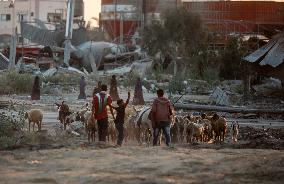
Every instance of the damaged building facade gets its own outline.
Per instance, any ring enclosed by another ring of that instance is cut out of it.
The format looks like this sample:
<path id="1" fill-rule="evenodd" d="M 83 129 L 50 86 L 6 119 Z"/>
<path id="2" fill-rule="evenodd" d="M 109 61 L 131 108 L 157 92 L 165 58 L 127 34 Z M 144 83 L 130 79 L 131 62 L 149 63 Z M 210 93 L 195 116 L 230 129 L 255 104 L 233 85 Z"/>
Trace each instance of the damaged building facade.
<path id="1" fill-rule="evenodd" d="M 13 29 L 17 27 L 18 33 L 19 34 L 18 39 L 20 42 L 22 38 L 21 33 L 21 27 L 20 22 L 37 22 L 38 24 L 48 23 L 52 24 L 54 23 L 58 23 L 62 21 L 66 20 L 67 8 L 66 0 L 0 0 L 0 25 L 1 23 L 0 30 L 0 42 L 3 46 L 9 44 L 10 40 L 10 36 Z M 75 12 L 74 16 L 84 16 L 84 5 L 83 0 L 75 0 Z M 48 29 L 54 29 L 54 27 L 50 26 L 46 25 Z M 30 41 L 28 39 L 24 39 L 26 44 Z"/>

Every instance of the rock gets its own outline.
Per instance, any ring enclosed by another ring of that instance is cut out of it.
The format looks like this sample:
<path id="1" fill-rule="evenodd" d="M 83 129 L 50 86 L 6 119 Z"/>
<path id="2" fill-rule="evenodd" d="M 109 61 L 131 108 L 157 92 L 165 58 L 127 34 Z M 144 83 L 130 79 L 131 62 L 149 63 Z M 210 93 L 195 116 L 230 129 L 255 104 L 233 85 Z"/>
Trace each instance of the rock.
<path id="1" fill-rule="evenodd" d="M 71 130 L 81 134 L 85 133 L 85 128 L 82 122 L 78 121 L 76 121 L 70 124 L 70 128 Z"/>
<path id="2" fill-rule="evenodd" d="M 146 87 L 144 86 L 142 86 L 143 93 L 147 93 L 148 91 Z"/>
<path id="3" fill-rule="evenodd" d="M 80 136 L 80 134 L 74 131 L 70 131 L 72 132 L 70 133 L 78 137 Z"/>
<path id="4" fill-rule="evenodd" d="M 214 102 L 219 105 L 230 105 L 235 104 L 239 102 L 242 96 L 235 93 L 233 93 L 229 91 L 222 90 L 220 87 L 216 87 L 212 94 L 210 95 L 210 99 Z"/>
<path id="5" fill-rule="evenodd" d="M 57 72 L 59 75 L 62 74 L 69 74 L 79 76 L 85 76 L 85 73 L 75 68 L 71 67 L 66 68 L 60 67 L 59 67 L 57 71 Z"/>
<path id="6" fill-rule="evenodd" d="M 212 94 L 210 95 L 210 99 L 216 103 L 216 104 L 223 105 L 228 105 L 230 104 L 229 99 L 229 97 L 226 92 L 221 89 L 222 88 L 216 87 Z"/>
<path id="7" fill-rule="evenodd" d="M 45 77 L 49 77 L 55 75 L 55 74 L 57 71 L 57 69 L 55 68 L 51 68 L 47 70 L 43 73 L 44 78 Z"/>
<path id="8" fill-rule="evenodd" d="M 281 81 L 277 79 L 270 77 L 272 78 L 270 78 L 263 80 L 263 84 L 257 85 L 252 86 L 252 89 L 255 91 L 256 95 L 269 96 L 273 94 L 273 93 L 281 90 L 282 88 Z"/>
<path id="9" fill-rule="evenodd" d="M 18 68 L 19 73 L 29 73 L 34 74 L 40 72 L 40 71 L 39 67 L 35 66 L 34 64 L 30 64 L 18 63 L 16 66 L 17 70 Z"/>

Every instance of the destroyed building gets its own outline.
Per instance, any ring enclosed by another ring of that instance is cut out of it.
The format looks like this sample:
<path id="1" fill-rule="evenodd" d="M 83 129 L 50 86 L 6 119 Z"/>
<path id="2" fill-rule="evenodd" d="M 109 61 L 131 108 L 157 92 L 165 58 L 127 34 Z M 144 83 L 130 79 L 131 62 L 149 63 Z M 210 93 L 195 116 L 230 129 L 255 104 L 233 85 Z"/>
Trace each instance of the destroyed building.
<path id="1" fill-rule="evenodd" d="M 272 39 L 265 45 L 254 52 L 243 58 L 245 62 L 249 62 L 252 66 L 252 70 L 256 72 L 260 75 L 267 77 L 273 77 L 278 79 L 281 80 L 282 84 L 282 88 L 283 88 L 284 80 L 284 33 L 282 33 L 277 35 Z"/>

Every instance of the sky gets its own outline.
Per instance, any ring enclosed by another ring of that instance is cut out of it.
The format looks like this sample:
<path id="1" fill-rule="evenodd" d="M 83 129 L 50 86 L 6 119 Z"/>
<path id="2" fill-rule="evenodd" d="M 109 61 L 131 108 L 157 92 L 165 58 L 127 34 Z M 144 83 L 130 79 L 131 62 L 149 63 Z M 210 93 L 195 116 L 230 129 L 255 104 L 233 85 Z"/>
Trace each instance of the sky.
<path id="1" fill-rule="evenodd" d="M 101 9 L 101 0 L 84 0 L 85 10 L 85 19 L 87 22 L 90 18 L 94 17 L 99 18 L 99 13 Z"/>

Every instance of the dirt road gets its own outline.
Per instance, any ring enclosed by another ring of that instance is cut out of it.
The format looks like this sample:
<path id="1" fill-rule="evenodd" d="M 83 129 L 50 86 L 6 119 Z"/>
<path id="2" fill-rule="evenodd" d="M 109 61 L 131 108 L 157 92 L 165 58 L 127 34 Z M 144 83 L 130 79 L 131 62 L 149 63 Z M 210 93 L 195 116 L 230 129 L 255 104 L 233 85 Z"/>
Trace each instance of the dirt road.
<path id="1" fill-rule="evenodd" d="M 104 183 L 265 183 L 283 183 L 284 179 L 284 152 L 275 150 L 225 149 L 220 150 L 210 149 L 203 149 L 179 148 L 152 147 L 148 148 L 143 146 L 125 146 L 121 148 L 99 148 L 100 146 L 107 147 L 107 145 L 99 145 L 88 147 L 80 147 L 73 149 L 65 149 L 67 148 L 47 150 L 29 151 L 18 150 L 11 152 L 8 151 L 0 152 L 0 171 L 1 179 L 0 183 Z"/>

